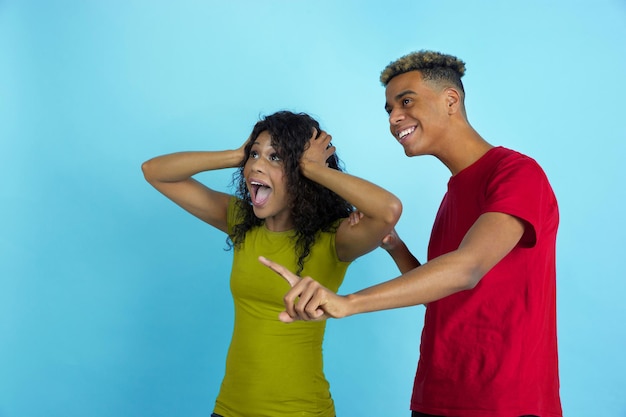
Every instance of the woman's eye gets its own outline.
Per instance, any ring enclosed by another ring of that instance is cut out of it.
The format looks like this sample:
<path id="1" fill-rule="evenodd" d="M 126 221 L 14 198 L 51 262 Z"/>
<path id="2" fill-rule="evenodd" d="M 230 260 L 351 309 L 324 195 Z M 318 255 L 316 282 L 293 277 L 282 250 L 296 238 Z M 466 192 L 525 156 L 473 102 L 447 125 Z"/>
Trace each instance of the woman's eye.
<path id="1" fill-rule="evenodd" d="M 273 161 L 281 161 L 281 159 L 279 155 L 275 153 L 270 155 L 270 160 Z"/>
<path id="2" fill-rule="evenodd" d="M 255 151 L 250 151 L 249 158 L 252 159 L 256 159 L 258 157 L 258 153 Z"/>

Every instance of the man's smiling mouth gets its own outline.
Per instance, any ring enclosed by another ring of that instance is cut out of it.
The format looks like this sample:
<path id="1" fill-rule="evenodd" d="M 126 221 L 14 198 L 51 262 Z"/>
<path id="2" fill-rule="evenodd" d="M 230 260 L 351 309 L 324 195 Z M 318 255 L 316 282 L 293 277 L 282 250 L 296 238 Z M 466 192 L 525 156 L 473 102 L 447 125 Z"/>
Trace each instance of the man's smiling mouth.
<path id="1" fill-rule="evenodd" d="M 415 126 L 411 126 L 413 127 L 410 127 L 398 132 L 397 134 L 397 138 L 400 140 L 402 140 L 403 139 L 414 131 L 416 127 Z"/>

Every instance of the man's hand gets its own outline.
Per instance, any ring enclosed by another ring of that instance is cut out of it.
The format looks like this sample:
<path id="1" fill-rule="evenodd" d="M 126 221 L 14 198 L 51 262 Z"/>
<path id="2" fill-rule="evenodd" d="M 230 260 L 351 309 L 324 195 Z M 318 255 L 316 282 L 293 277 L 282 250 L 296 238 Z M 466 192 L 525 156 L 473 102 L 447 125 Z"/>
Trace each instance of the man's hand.
<path id="1" fill-rule="evenodd" d="M 258 260 L 264 265 L 270 268 L 288 282 L 292 288 L 284 297 L 284 301 L 286 310 L 280 313 L 279 318 L 283 322 L 288 323 L 299 320 L 308 321 L 320 321 L 329 318 L 338 318 L 346 316 L 345 307 L 346 298 L 339 296 L 310 277 L 301 278 L 296 275 L 283 266 L 271 261 L 261 255 Z"/>
<path id="2" fill-rule="evenodd" d="M 383 238 L 379 246 L 387 251 L 392 251 L 399 247 L 397 246 L 403 244 L 394 227 L 391 232 L 384 237 Z M 352 212 L 349 216 L 348 219 L 350 226 L 354 226 L 358 224 L 365 214 L 357 210 Z"/>
<path id="3" fill-rule="evenodd" d="M 402 241 L 394 228 L 389 234 L 384 237 L 381 243 L 380 247 L 384 249 L 389 252 L 395 250 L 398 246 L 402 244 Z"/>

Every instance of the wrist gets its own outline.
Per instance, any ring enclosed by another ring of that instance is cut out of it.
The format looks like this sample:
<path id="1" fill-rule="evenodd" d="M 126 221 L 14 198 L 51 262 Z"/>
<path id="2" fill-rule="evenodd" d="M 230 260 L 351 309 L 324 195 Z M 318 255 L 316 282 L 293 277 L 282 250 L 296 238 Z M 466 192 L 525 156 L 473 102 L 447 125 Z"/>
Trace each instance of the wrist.
<path id="1" fill-rule="evenodd" d="M 238 149 L 230 150 L 227 155 L 227 159 L 231 167 L 235 168 L 240 166 L 242 162 L 244 162 L 245 155 L 245 151 L 242 147 Z"/>
<path id="2" fill-rule="evenodd" d="M 403 241 L 399 240 L 392 246 L 383 248 L 391 255 L 397 254 L 397 253 L 406 251 L 406 246 Z"/>
<path id="3" fill-rule="evenodd" d="M 312 160 L 304 158 L 300 160 L 300 164 L 299 164 L 302 174 L 308 177 L 308 173 L 309 175 L 319 164 Z"/>
<path id="4" fill-rule="evenodd" d="M 345 306 L 344 313 L 342 317 L 348 317 L 357 314 L 361 312 L 358 308 L 361 297 L 358 293 L 353 293 L 342 297 L 346 300 Z"/>

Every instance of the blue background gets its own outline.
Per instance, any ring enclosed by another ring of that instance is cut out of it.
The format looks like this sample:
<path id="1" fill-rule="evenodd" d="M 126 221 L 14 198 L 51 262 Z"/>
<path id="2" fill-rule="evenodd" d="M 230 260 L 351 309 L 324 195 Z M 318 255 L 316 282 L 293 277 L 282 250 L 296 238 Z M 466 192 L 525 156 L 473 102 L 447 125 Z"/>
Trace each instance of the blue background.
<path id="1" fill-rule="evenodd" d="M 232 304 L 228 288 L 231 252 L 225 252 L 225 237 L 165 200 L 143 180 L 139 164 L 154 155 L 182 150 L 215 150 L 239 147 L 260 115 L 283 109 L 310 112 L 330 132 L 348 171 L 385 186 L 401 198 L 405 209 L 397 228 L 415 254 L 424 260 L 429 231 L 450 173 L 433 157 L 407 158 L 389 133 L 379 73 L 390 61 L 417 49 L 435 49 L 459 56 L 468 63 L 465 81 L 469 120 L 488 141 L 527 153 L 543 164 L 559 199 L 562 217 L 558 245 L 558 304 L 562 402 L 566 416 L 626 416 L 626 343 L 624 182 L 626 67 L 626 3 L 622 0 L 568 1 L 335 1 L 156 1 L 0 0 L 0 417 L 208 416 L 220 383 L 232 324 Z M 339 416 L 407 416 L 423 314 L 422 306 L 329 322 L 325 350 L 326 366 Z M 396 276 L 395 266 L 381 249 L 353 263 L 341 292 L 347 293 Z M 201 174 L 201 179 L 227 192 L 232 171 Z"/>

